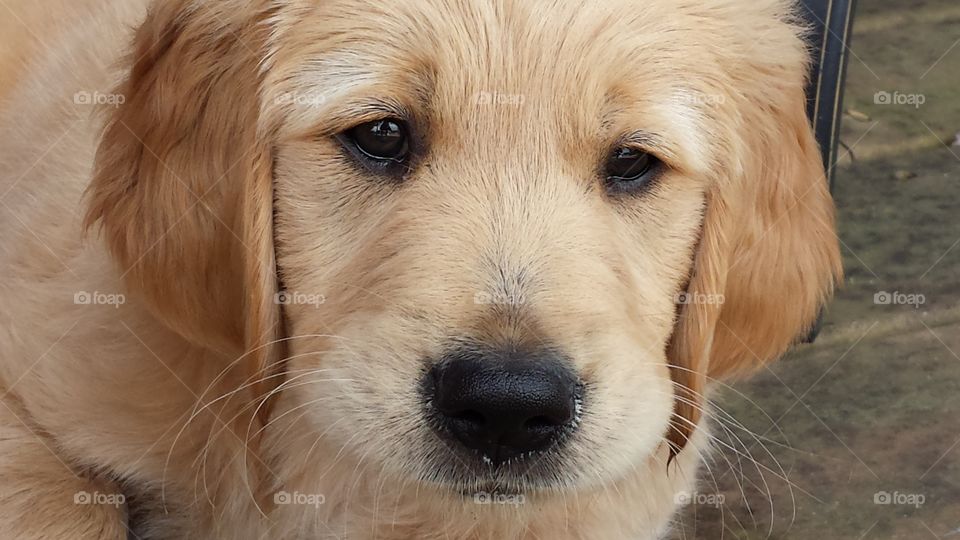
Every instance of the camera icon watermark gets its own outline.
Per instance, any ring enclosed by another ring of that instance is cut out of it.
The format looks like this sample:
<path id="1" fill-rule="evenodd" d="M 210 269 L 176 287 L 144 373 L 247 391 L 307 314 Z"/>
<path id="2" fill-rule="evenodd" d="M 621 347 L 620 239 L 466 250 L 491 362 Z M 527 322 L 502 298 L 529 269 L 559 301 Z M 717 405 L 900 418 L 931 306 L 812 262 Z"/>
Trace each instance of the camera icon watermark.
<path id="1" fill-rule="evenodd" d="M 879 491 L 873 494 L 873 502 L 877 505 L 887 505 L 910 506 L 918 508 L 925 503 L 925 495 L 921 494 L 893 492 Z"/>
<path id="2" fill-rule="evenodd" d="M 891 105 L 920 107 L 926 103 L 926 96 L 923 94 L 911 94 L 901 93 L 897 91 L 892 92 L 880 90 L 874 94 L 874 103 L 877 105 Z"/>
<path id="3" fill-rule="evenodd" d="M 119 493 L 108 493 L 79 491 L 74 494 L 73 499 L 74 504 L 79 505 L 97 505 L 118 507 L 123 506 L 126 502 L 125 494 Z"/>
<path id="4" fill-rule="evenodd" d="M 316 92 L 285 92 L 278 95 L 274 100 L 275 105 L 289 105 L 309 107 L 318 107 L 324 105 L 327 101 L 327 97 L 325 94 Z"/>
<path id="5" fill-rule="evenodd" d="M 295 291 L 280 291 L 274 295 L 274 303 L 278 305 L 309 305 L 318 308 L 326 302 L 326 295 L 310 293 L 303 293 Z"/>
<path id="6" fill-rule="evenodd" d="M 678 92 L 671 95 L 672 102 L 682 105 L 686 105 L 698 107 L 713 107 L 722 105 L 726 102 L 727 98 L 724 94 L 712 94 L 696 92 Z"/>
<path id="7" fill-rule="evenodd" d="M 709 506 L 714 508 L 718 508 L 725 504 L 725 495 L 718 493 L 705 493 L 681 491 L 675 494 L 674 499 L 675 504 L 682 506 L 694 505 L 703 506 Z"/>
<path id="8" fill-rule="evenodd" d="M 725 303 L 725 296 L 722 294 L 708 294 L 697 292 L 680 292 L 675 295 L 674 300 L 676 304 L 683 305 L 721 305 Z"/>
<path id="9" fill-rule="evenodd" d="M 518 506 L 526 504 L 526 498 L 524 494 L 491 492 L 480 491 L 473 495 L 473 500 L 474 504 L 483 505 L 503 505 Z"/>
<path id="10" fill-rule="evenodd" d="M 75 93 L 73 97 L 73 101 L 75 105 L 92 106 L 102 106 L 106 105 L 116 107 L 123 105 L 126 101 L 126 97 L 122 94 L 108 93 L 102 93 L 98 91 L 88 91 L 82 90 Z"/>
<path id="11" fill-rule="evenodd" d="M 510 306 L 520 305 L 525 303 L 525 297 L 521 294 L 511 294 L 497 293 L 479 292 L 474 295 L 474 303 L 478 305 L 512 305 Z"/>
<path id="12" fill-rule="evenodd" d="M 303 493 L 296 491 L 292 492 L 282 491 L 274 493 L 274 503 L 279 506 L 286 505 L 312 506 L 318 508 L 325 503 L 325 495 L 316 493 Z"/>
<path id="13" fill-rule="evenodd" d="M 86 291 L 79 291 L 74 294 L 73 301 L 75 305 L 105 305 L 117 308 L 126 303 L 126 296 L 120 293 L 104 293 L 97 291 L 90 292 Z"/>
<path id="14" fill-rule="evenodd" d="M 922 305 L 926 303 L 926 299 L 925 295 L 918 293 L 913 293 L 909 294 L 896 291 L 891 292 L 883 291 L 879 291 L 874 296 L 874 304 L 879 305 L 900 305 L 913 306 L 916 310 Z"/>
<path id="15" fill-rule="evenodd" d="M 474 102 L 479 105 L 484 106 L 500 106 L 521 107 L 525 102 L 526 96 L 522 94 L 514 94 L 502 93 L 498 91 L 489 92 L 482 91 L 474 95 Z"/>

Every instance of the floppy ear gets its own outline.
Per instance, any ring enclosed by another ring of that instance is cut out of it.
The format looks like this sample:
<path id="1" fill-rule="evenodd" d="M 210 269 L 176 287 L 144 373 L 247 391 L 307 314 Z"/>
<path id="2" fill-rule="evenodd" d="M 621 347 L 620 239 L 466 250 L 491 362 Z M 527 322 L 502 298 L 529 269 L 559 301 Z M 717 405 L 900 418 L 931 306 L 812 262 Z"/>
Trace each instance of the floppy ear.
<path id="1" fill-rule="evenodd" d="M 740 108 L 731 145 L 734 160 L 709 193 L 702 234 L 687 297 L 695 300 L 683 306 L 668 351 L 678 392 L 673 429 L 669 437 L 675 452 L 684 446 L 700 418 L 708 381 L 750 373 L 781 355 L 809 329 L 843 273 L 834 223 L 834 210 L 819 151 L 805 113 L 802 72 L 799 60 L 792 71 L 773 75 L 780 83 L 767 85 Z M 697 298 L 714 298 L 716 302 L 697 302 Z"/>
<path id="2" fill-rule="evenodd" d="M 276 288 L 272 239 L 272 161 L 270 148 L 259 128 L 260 56 L 266 37 L 260 21 L 269 14 L 255 2 L 156 1 L 142 26 L 136 32 L 129 70 L 116 92 L 125 97 L 124 103 L 111 112 L 96 154 L 93 179 L 88 189 L 87 228 L 98 225 L 102 238 L 115 259 L 131 294 L 138 296 L 159 320 L 191 341 L 233 358 L 246 351 L 256 373 L 270 360 L 271 348 L 260 346 L 271 341 L 278 333 L 279 311 L 273 300 Z"/>

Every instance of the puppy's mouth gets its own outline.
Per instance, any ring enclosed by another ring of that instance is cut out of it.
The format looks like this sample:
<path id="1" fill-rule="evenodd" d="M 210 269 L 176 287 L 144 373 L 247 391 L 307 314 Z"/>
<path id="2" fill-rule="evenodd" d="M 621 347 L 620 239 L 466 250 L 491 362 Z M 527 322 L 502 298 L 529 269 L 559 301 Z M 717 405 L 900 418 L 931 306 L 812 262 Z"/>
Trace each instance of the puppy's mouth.
<path id="1" fill-rule="evenodd" d="M 575 487 L 574 475 L 569 471 L 569 462 L 563 457 L 563 452 L 558 449 L 551 452 L 514 460 L 495 465 L 477 459 L 465 460 L 458 456 L 450 456 L 443 463 L 438 463 L 426 480 L 433 484 L 438 484 L 464 497 L 470 497 L 480 493 L 532 496 L 543 493 L 553 493 L 570 490 Z"/>

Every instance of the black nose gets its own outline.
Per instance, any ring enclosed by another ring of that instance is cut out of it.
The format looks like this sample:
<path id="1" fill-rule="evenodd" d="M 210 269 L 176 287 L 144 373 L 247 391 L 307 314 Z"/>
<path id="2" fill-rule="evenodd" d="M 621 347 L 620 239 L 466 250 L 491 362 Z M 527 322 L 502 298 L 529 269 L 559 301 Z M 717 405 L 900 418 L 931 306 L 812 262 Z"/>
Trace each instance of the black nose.
<path id="1" fill-rule="evenodd" d="M 496 464 L 518 456 L 547 449 L 574 426 L 578 399 L 578 380 L 554 354 L 529 355 L 469 354 L 459 353 L 448 357 L 432 369 L 432 400 L 442 426 L 466 447 L 477 451 Z"/>

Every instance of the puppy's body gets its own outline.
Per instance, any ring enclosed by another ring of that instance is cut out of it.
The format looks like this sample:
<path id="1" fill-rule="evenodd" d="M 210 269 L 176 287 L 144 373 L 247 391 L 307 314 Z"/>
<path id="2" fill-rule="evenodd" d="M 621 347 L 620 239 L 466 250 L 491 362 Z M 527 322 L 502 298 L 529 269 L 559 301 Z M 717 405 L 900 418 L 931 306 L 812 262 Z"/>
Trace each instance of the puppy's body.
<path id="1" fill-rule="evenodd" d="M 545 24 L 519 3 L 500 1 L 466 7 L 440 1 L 378 9 L 359 0 L 316 8 L 300 2 L 224 2 L 206 14 L 203 2 L 167 2 L 140 27 L 151 1 L 13 7 L 19 21 L 77 17 L 81 24 L 44 26 L 42 46 L 33 40 L 5 58 L 0 113 L 0 272 L 0 530 L 10 538 L 114 538 L 123 536 L 129 507 L 104 497 L 122 493 L 143 509 L 135 526 L 141 538 L 655 538 L 666 528 L 678 492 L 691 490 L 707 436 L 701 419 L 703 381 L 775 357 L 812 317 L 838 273 L 830 207 L 818 177 L 816 152 L 802 118 L 803 54 L 777 3 L 711 1 L 707 7 L 657 5 L 650 19 L 676 11 L 675 32 L 701 28 L 721 51 L 691 71 L 650 68 L 659 81 L 680 80 L 731 100 L 714 110 L 683 100 L 669 84 L 619 88 L 595 61 L 574 62 L 574 45 L 550 41 L 560 27 L 585 43 L 603 41 L 617 11 L 573 6 L 545 10 Z M 553 485 L 495 483 L 524 504 L 477 504 L 483 483 L 456 484 L 432 470 L 443 450 L 420 421 L 414 389 L 422 358 L 441 355 L 447 338 L 468 335 L 495 340 L 548 341 L 566 349 L 596 395 Z M 326 111 L 296 109 L 297 100 L 276 98 L 323 88 L 326 107 L 381 73 L 409 95 L 432 94 L 429 119 L 433 160 L 403 194 L 373 191 L 328 146 L 313 147 L 306 136 Z M 589 146 L 605 128 L 590 107 L 621 98 L 647 104 L 640 129 L 664 128 L 674 172 L 651 196 L 659 207 L 618 200 L 611 211 L 585 182 L 593 170 L 584 162 L 557 163 Z M 504 268 L 523 267 L 526 278 L 503 290 L 529 296 L 524 325 L 500 320 L 463 301 L 489 288 L 480 272 L 494 252 Z M 417 36 L 438 41 L 413 54 L 398 43 L 349 45 L 354 32 L 413 32 L 401 21 L 430 20 Z M 797 306 L 770 316 L 763 311 L 784 301 L 748 297 L 745 285 L 710 266 L 735 259 L 750 283 L 778 286 Z M 689 281 L 692 292 L 717 291 L 740 303 L 721 314 L 708 305 L 685 305 L 675 329 L 673 297 Z M 636 50 L 703 51 L 653 26 Z M 522 109 L 474 109 L 476 92 L 524 95 Z M 290 291 L 325 293 L 325 305 L 275 305 L 280 277 Z M 747 101 L 777 91 L 787 110 L 755 113 L 770 123 L 753 126 Z M 560 84 L 525 75 L 546 68 L 536 48 L 559 53 Z M 741 51 L 736 33 L 752 26 L 773 36 Z M 763 271 L 786 254 L 802 256 L 798 269 Z M 686 431 L 684 445 L 668 468 L 671 434 Z M 429 88 L 418 88 L 401 76 L 423 68 Z M 477 235 L 490 221 L 499 224 L 496 240 Z M 784 159 L 754 155 L 784 144 Z M 702 335 L 713 324 L 737 338 Z M 604 245 L 611 226 L 630 231 Z M 741 123 L 767 133 L 752 142 Z M 260 166 L 272 169 L 266 181 L 253 174 Z M 752 203 L 765 215 L 746 221 Z M 463 190 L 444 187 L 448 179 L 462 180 Z M 533 130 L 540 118 L 556 126 Z M 761 83 L 788 77 L 779 88 Z M 776 247 L 762 245 L 770 229 Z"/>

